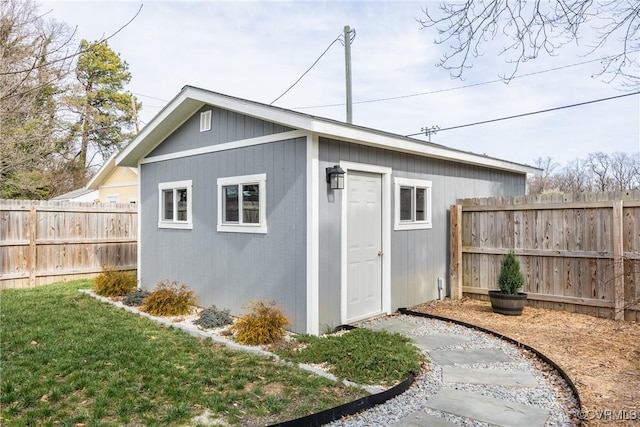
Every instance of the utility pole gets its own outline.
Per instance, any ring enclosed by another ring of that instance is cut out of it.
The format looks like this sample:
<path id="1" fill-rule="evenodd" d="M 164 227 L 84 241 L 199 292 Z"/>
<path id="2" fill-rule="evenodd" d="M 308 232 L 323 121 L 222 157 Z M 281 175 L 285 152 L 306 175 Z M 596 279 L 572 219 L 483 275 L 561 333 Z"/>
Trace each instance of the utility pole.
<path id="1" fill-rule="evenodd" d="M 351 72 L 351 45 L 352 39 L 351 37 L 355 38 L 355 29 L 351 29 L 348 25 L 344 27 L 345 64 L 346 84 L 346 122 L 352 125 L 352 95 Z"/>
<path id="2" fill-rule="evenodd" d="M 440 126 L 436 125 L 434 126 L 430 126 L 422 127 L 420 131 L 424 132 L 428 142 L 431 142 L 431 135 L 435 135 L 440 128 Z"/>

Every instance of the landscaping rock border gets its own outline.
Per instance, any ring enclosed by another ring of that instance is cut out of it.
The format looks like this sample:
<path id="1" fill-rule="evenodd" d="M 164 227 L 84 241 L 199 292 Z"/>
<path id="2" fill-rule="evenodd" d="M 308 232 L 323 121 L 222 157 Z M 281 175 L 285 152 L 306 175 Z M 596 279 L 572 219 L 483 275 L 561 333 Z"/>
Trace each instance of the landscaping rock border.
<path id="1" fill-rule="evenodd" d="M 418 399 L 424 401 L 430 398 L 442 385 L 442 380 L 437 378 L 442 371 L 441 367 L 437 367 L 434 371 L 423 374 L 419 381 L 412 375 L 397 385 L 387 390 L 380 387 L 367 387 L 347 382 L 345 384 L 361 387 L 371 395 L 312 415 L 272 425 L 285 427 L 317 426 L 329 423 L 334 426 L 356 427 L 378 425 L 382 426 L 397 422 L 412 409 L 424 407 L 420 402 L 408 404 L 405 400 Z M 136 307 L 130 307 L 116 301 L 97 295 L 92 290 L 81 290 L 81 292 L 130 312 L 150 319 L 166 326 L 180 329 L 198 338 L 211 339 L 232 349 L 248 352 L 272 358 L 280 362 L 292 365 L 337 382 L 337 378 L 324 370 L 305 364 L 294 364 L 283 360 L 278 356 L 257 346 L 242 345 L 221 335 L 216 331 L 203 330 L 188 320 L 176 321 L 150 315 L 141 311 Z M 562 379 L 571 391 L 579 409 L 581 409 L 580 397 L 575 386 L 568 376 L 558 365 L 543 354 L 529 346 L 495 332 L 463 322 L 401 308 L 397 311 L 406 316 L 429 318 L 438 321 L 447 322 L 490 335 L 518 348 L 527 350 L 551 367 Z M 546 425 L 551 426 L 565 426 L 573 423 L 562 421 L 562 416 L 554 416 Z M 460 421 L 445 415 L 443 418 L 455 423 Z M 481 426 L 486 424 L 479 422 L 468 425 Z M 344 329 L 353 327 L 345 325 Z M 578 419 L 579 425 L 583 424 Z"/>

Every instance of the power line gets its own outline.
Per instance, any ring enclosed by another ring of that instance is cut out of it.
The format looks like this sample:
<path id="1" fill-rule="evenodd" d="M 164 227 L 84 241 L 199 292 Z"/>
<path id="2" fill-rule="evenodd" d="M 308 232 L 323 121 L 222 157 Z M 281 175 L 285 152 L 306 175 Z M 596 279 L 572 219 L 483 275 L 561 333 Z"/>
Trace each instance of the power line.
<path id="1" fill-rule="evenodd" d="M 504 82 L 504 79 L 497 79 L 495 80 L 487 81 L 449 88 L 411 94 L 366 100 L 353 102 L 353 104 L 360 104 L 380 102 L 401 99 L 447 92 L 495 83 Z M 594 62 L 600 61 L 604 58 L 590 60 L 581 62 L 529 73 L 516 75 L 509 79 L 509 81 L 519 78 L 532 76 L 574 67 L 583 65 Z M 333 104 L 326 104 L 309 106 L 291 107 L 295 110 L 300 110 L 316 108 L 323 108 L 344 106 L 346 103 L 337 103 Z"/>
<path id="2" fill-rule="evenodd" d="M 340 36 L 333 40 L 325 50 L 315 61 L 294 83 L 279 96 L 268 105 L 272 105 L 281 98 L 289 91 L 308 73 L 319 61 L 328 51 L 335 43 L 341 40 Z"/>
<path id="3" fill-rule="evenodd" d="M 34 65 L 26 69 L 13 70 L 5 72 L 0 72 L 0 76 L 28 73 L 53 64 L 66 61 L 89 51 L 93 49 L 96 44 L 106 43 L 122 31 L 134 21 L 140 13 L 143 7 L 142 3 L 137 11 L 131 19 L 115 31 L 108 36 L 100 38 L 100 39 L 92 43 L 86 49 L 80 49 L 73 53 L 63 57 L 44 62 L 38 65 Z M 71 41 L 77 30 L 77 25 L 73 33 L 70 38 L 57 49 L 55 51 L 59 50 L 65 46 Z"/>
<path id="4" fill-rule="evenodd" d="M 597 99 L 553 108 L 531 112 L 488 120 L 450 127 L 446 128 L 438 129 L 439 132 L 456 129 L 489 123 L 522 117 L 569 108 L 615 99 L 640 94 L 640 90 L 635 92 L 604 98 Z M 409 137 L 421 135 L 425 132 L 419 132 L 407 135 L 405 136 Z"/>
<path id="5" fill-rule="evenodd" d="M 168 102 L 167 100 L 151 96 L 142 94 L 141 93 L 133 92 L 132 93 L 132 94 L 143 97 L 148 98 L 159 101 L 164 102 Z"/>
<path id="6" fill-rule="evenodd" d="M 143 108 L 150 108 L 157 109 L 161 109 L 165 107 L 164 105 L 156 105 L 142 104 L 143 106 Z"/>

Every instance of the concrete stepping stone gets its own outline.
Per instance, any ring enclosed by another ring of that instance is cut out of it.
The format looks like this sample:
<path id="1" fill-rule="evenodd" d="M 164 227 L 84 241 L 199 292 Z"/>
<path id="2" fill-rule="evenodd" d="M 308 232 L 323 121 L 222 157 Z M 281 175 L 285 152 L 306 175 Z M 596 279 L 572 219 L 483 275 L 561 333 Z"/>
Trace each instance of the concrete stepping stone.
<path id="1" fill-rule="evenodd" d="M 435 350 L 429 351 L 429 355 L 433 362 L 439 365 L 468 364 L 483 363 L 506 362 L 510 362 L 513 360 L 505 353 L 500 349 L 469 349 L 467 350 Z"/>
<path id="2" fill-rule="evenodd" d="M 492 385 L 500 385 L 512 387 L 541 387 L 531 372 L 523 371 L 508 371 L 495 369 L 479 368 L 468 368 L 449 366 L 442 366 L 442 378 L 444 382 L 453 383 L 483 384 Z"/>
<path id="3" fill-rule="evenodd" d="M 384 321 L 374 325 L 367 325 L 366 327 L 370 329 L 379 330 L 384 330 L 390 332 L 396 332 L 405 335 L 416 329 L 419 326 L 414 323 L 408 322 L 400 319 L 400 318 L 395 317 L 393 318 L 384 320 Z"/>
<path id="4" fill-rule="evenodd" d="M 427 426 L 432 427 L 449 427 L 457 425 L 446 420 L 442 418 L 431 415 L 423 411 L 418 411 L 408 415 L 402 419 L 396 422 L 389 424 L 390 427 L 423 427 Z"/>
<path id="5" fill-rule="evenodd" d="M 409 336 L 414 342 L 418 348 L 427 351 L 448 346 L 455 346 L 470 341 L 470 337 L 452 334 L 432 334 L 434 335 L 414 336 Z"/>
<path id="6" fill-rule="evenodd" d="M 427 407 L 499 426 L 520 427 L 543 427 L 550 414 L 548 410 L 539 407 L 524 405 L 517 403 L 494 398 L 471 392 L 443 388 L 426 403 Z"/>

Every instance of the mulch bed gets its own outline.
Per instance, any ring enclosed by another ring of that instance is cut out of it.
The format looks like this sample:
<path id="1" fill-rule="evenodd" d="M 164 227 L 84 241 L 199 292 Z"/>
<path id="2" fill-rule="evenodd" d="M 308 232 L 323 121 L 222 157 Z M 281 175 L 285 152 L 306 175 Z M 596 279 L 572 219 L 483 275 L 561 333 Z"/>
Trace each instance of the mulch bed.
<path id="1" fill-rule="evenodd" d="M 526 307 L 522 316 L 506 316 L 493 313 L 489 302 L 465 298 L 458 301 L 449 300 L 435 301 L 411 307 L 412 310 L 459 320 L 494 331 L 535 348 L 557 363 L 568 375 L 577 387 L 582 401 L 585 426 L 640 425 L 640 322 L 617 321 L 580 314 L 539 308 Z"/>

